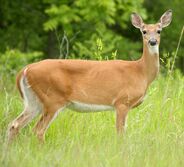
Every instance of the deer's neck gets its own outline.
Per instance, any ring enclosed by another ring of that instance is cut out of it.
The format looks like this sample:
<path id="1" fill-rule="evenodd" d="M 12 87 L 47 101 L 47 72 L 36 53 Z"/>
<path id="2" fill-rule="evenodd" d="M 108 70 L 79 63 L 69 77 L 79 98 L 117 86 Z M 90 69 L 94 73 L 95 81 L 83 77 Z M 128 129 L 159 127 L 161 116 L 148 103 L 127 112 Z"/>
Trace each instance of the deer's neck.
<path id="1" fill-rule="evenodd" d="M 146 44 L 144 42 L 143 50 L 143 54 L 141 58 L 141 60 L 143 64 L 143 68 L 144 72 L 146 75 L 148 82 L 149 85 L 156 77 L 159 71 L 159 47 L 158 45 L 151 48 Z"/>

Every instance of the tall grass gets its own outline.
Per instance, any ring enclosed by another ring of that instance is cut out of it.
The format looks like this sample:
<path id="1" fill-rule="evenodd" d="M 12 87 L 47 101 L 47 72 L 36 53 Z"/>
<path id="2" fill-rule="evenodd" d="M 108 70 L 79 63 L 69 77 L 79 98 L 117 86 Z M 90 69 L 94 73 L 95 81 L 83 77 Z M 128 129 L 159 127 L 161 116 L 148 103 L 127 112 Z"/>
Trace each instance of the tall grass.
<path id="1" fill-rule="evenodd" d="M 60 114 L 50 127 L 46 136 L 46 142 L 44 145 L 40 145 L 31 130 L 33 123 L 21 131 L 20 134 L 8 150 L 5 150 L 5 133 L 7 128 L 7 124 L 16 116 L 20 113 L 23 107 L 19 95 L 14 93 L 6 92 L 6 90 L 1 91 L 0 98 L 0 156 L 0 166 L 24 166 L 28 167 L 37 166 L 65 166 L 69 167 L 74 166 L 78 167 L 95 166 L 115 167 L 130 166 L 184 166 L 184 86 L 184 77 L 177 73 L 175 73 L 174 79 L 170 81 L 167 97 L 167 99 L 163 101 L 163 97 L 165 93 L 167 78 L 160 76 L 152 85 L 149 90 L 144 103 L 139 107 L 131 111 L 129 114 L 127 125 L 128 125 L 125 135 L 121 137 L 118 137 L 115 132 L 115 116 L 114 112 L 109 112 L 85 114 L 81 114 L 66 110 Z"/>

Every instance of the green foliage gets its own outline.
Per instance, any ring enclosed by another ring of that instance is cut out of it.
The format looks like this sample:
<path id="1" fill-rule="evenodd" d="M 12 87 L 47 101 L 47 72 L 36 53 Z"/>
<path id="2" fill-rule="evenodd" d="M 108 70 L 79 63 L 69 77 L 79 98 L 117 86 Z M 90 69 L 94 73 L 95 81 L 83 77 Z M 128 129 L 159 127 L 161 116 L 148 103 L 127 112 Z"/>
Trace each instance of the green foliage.
<path id="1" fill-rule="evenodd" d="M 145 19 L 146 13 L 142 6 L 143 1 L 139 0 L 138 2 L 115 0 L 102 1 L 102 0 L 91 1 L 81 0 L 71 2 L 65 1 L 48 1 L 51 5 L 46 11 L 49 17 L 48 21 L 44 25 L 45 30 L 49 30 L 53 31 L 55 29 L 61 29 L 66 32 L 68 36 L 72 38 L 77 33 L 77 38 L 75 39 L 75 43 L 70 46 L 70 53 L 69 58 L 96 59 L 96 46 L 95 41 L 100 38 L 103 42 L 105 46 L 102 53 L 103 57 L 109 57 L 116 49 L 117 51 L 118 58 L 122 58 L 127 59 L 131 56 L 134 57 L 138 57 L 138 50 L 140 50 L 141 46 L 139 43 L 135 43 L 122 36 L 121 32 L 117 32 L 115 27 L 118 26 L 122 30 L 130 29 L 125 24 L 130 20 L 130 15 L 132 11 L 136 11 L 140 13 Z M 133 52 L 130 52 L 130 47 L 134 50 Z M 125 46 L 128 41 L 129 45 Z M 120 56 L 121 51 L 124 53 Z"/>
<path id="2" fill-rule="evenodd" d="M 11 84 L 14 83 L 15 83 L 15 77 L 19 70 L 23 68 L 26 65 L 39 60 L 43 59 L 43 53 L 41 52 L 33 52 L 25 53 L 21 52 L 18 50 L 12 50 L 8 49 L 6 52 L 2 53 L 0 53 L 0 90 L 2 89 L 13 90 L 11 89 L 15 87 Z"/>
<path id="3" fill-rule="evenodd" d="M 74 10 L 70 8 L 70 7 L 66 5 L 62 5 L 58 7 L 56 5 L 52 4 L 50 8 L 46 10 L 46 13 L 50 16 L 51 16 L 52 19 L 51 19 L 44 24 L 44 27 L 46 31 L 51 30 L 57 29 L 56 28 L 59 24 L 64 25 L 65 25 L 67 29 L 68 27 L 70 31 L 71 27 L 70 25 L 72 21 L 76 22 L 80 21 L 80 17 L 78 16 L 77 16 L 75 8 Z"/>
<path id="4" fill-rule="evenodd" d="M 7 48 L 14 49 L 18 49 L 25 52 L 33 51 L 38 50 L 44 50 L 44 44 L 46 41 L 46 36 L 44 31 L 43 30 L 42 26 L 45 21 L 46 17 L 44 10 L 45 7 L 41 0 L 23 1 L 1 0 L 0 11 L 0 47 L 0 52 L 5 52 Z"/>
<path id="5" fill-rule="evenodd" d="M 32 52 L 25 54 L 27 53 L 23 53 L 18 50 L 7 50 L 4 54 L 0 53 L 0 68 L 1 74 L 6 74 L 15 75 L 18 71 L 19 70 L 24 66 L 32 62 L 36 61 L 41 60 L 42 56 L 43 58 L 43 53 L 39 52 Z M 10 75 L 9 77 L 11 77 Z"/>
<path id="6" fill-rule="evenodd" d="M 66 34 L 68 41 L 68 58 L 83 59 L 97 59 L 96 55 L 98 51 L 96 41 L 100 38 L 103 44 L 103 49 L 100 54 L 102 58 L 111 59 L 111 55 L 116 51 L 116 59 L 136 59 L 140 56 L 142 49 L 142 41 L 140 32 L 131 25 L 130 19 L 130 15 L 133 11 L 139 13 L 143 18 L 146 23 L 153 23 L 157 22 L 163 12 L 170 8 L 173 9 L 173 20 L 170 26 L 163 31 L 160 49 L 161 55 L 164 60 L 163 53 L 168 53 L 170 54 L 175 51 L 178 41 L 180 32 L 183 26 L 183 13 L 184 1 L 172 0 L 174 1 L 161 0 L 150 1 L 148 0 L 125 0 L 95 0 L 91 1 L 83 0 L 43 0 L 22 1 L 2 0 L 0 7 L 0 53 L 6 52 L 7 48 L 20 50 L 20 51 L 25 53 L 38 51 L 44 53 L 44 58 L 65 58 L 61 54 L 61 50 L 64 51 L 67 49 L 64 44 L 61 49 L 62 34 Z M 184 71 L 184 43 L 182 39 L 180 48 L 179 50 L 176 63 L 177 66 Z"/>

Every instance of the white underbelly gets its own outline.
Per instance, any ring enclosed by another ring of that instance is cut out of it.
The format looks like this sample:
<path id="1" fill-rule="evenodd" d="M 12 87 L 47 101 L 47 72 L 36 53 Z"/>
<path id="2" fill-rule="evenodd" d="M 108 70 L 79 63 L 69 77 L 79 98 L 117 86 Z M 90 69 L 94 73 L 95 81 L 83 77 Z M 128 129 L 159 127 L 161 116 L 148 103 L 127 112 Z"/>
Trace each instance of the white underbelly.
<path id="1" fill-rule="evenodd" d="M 107 105 L 91 104 L 83 103 L 75 101 L 74 101 L 68 106 L 66 107 L 73 110 L 74 110 L 78 112 L 93 112 L 108 111 L 106 110 L 110 111 L 115 109 L 113 108 L 115 107 Z"/>

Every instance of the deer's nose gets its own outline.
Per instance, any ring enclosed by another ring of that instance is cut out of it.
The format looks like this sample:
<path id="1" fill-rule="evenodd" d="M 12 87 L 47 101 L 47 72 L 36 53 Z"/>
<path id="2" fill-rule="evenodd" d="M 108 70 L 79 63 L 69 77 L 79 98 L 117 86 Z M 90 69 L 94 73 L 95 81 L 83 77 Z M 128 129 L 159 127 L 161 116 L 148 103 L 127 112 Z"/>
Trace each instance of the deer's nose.
<path id="1" fill-rule="evenodd" d="M 157 44 L 157 40 L 155 39 L 150 39 L 149 42 L 150 45 L 153 46 Z"/>

